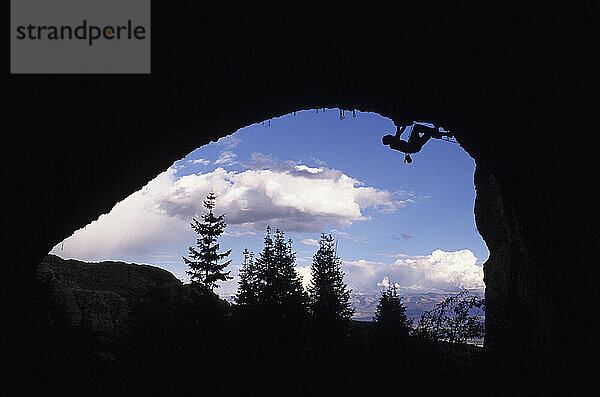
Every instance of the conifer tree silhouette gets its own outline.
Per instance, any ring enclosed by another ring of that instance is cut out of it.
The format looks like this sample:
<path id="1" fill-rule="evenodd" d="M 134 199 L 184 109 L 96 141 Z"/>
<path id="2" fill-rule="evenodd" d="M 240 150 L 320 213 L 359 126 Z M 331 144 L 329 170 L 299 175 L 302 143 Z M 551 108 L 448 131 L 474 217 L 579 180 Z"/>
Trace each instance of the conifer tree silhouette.
<path id="1" fill-rule="evenodd" d="M 234 298 L 236 303 L 236 304 L 250 307 L 255 306 L 258 302 L 260 284 L 258 269 L 254 259 L 254 253 L 246 249 L 243 251 L 244 259 L 244 263 L 239 274 L 240 280 L 238 284 L 238 291 Z"/>
<path id="2" fill-rule="evenodd" d="M 402 303 L 402 299 L 397 293 L 397 288 L 395 283 L 391 283 L 388 287 L 383 289 L 374 316 L 374 321 L 380 331 L 387 336 L 407 336 L 411 326 L 411 321 L 407 319 L 405 312 L 406 308 Z"/>
<path id="3" fill-rule="evenodd" d="M 267 225 L 263 248 L 258 257 L 255 261 L 255 265 L 257 277 L 257 303 L 264 307 L 274 301 L 274 288 L 273 281 L 275 278 L 275 265 L 273 240 L 271 234 L 271 229 Z"/>
<path id="4" fill-rule="evenodd" d="M 291 240 L 286 241 L 283 231 L 277 229 L 273 239 L 271 236 L 269 227 L 267 227 L 267 234 L 264 241 L 264 247 L 256 261 L 257 272 L 259 284 L 258 302 L 271 308 L 281 310 L 285 305 L 288 309 L 294 306 L 301 310 L 306 304 L 306 295 L 303 289 L 300 277 L 295 268 L 295 253 L 292 251 Z"/>
<path id="5" fill-rule="evenodd" d="M 225 272 L 224 269 L 231 263 L 231 259 L 220 264 L 219 262 L 231 254 L 231 249 L 223 253 L 219 253 L 220 245 L 217 238 L 223 233 L 227 225 L 224 219 L 225 215 L 215 216 L 213 212 L 215 205 L 216 195 L 210 192 L 203 204 L 209 210 L 206 214 L 202 216 L 202 223 L 194 218 L 190 224 L 192 229 L 201 236 L 196 242 L 197 248 L 189 246 L 189 255 L 191 259 L 183 257 L 184 261 L 190 268 L 187 272 L 190 276 L 192 285 L 200 286 L 207 291 L 212 292 L 214 288 L 218 287 L 217 281 L 225 281 L 232 278 L 229 271 Z"/>
<path id="6" fill-rule="evenodd" d="M 343 338 L 347 332 L 348 323 L 354 312 L 349 302 L 350 292 L 343 280 L 344 274 L 341 269 L 341 260 L 336 254 L 334 246 L 334 238 L 330 235 L 322 234 L 319 243 L 319 248 L 313 257 L 313 263 L 311 269 L 312 278 L 308 288 L 309 298 L 309 308 L 317 333 L 322 336 L 328 332 L 332 338 Z"/>

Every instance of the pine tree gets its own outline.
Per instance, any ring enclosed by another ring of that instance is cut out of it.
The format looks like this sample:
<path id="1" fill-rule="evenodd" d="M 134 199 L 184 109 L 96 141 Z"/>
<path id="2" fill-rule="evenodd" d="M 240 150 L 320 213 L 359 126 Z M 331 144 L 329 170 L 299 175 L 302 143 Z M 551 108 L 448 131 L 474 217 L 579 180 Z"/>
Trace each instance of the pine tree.
<path id="1" fill-rule="evenodd" d="M 235 300 L 238 305 L 245 306 L 254 306 L 258 303 L 259 291 L 260 290 L 258 268 L 254 259 L 254 253 L 246 249 L 243 251 L 244 259 L 244 263 L 239 274 L 240 280 L 238 286 L 238 292 L 235 297 Z"/>
<path id="2" fill-rule="evenodd" d="M 218 263 L 231 254 L 231 250 L 219 254 L 220 246 L 218 242 L 218 238 L 223 232 L 227 226 L 224 220 L 225 215 L 215 216 L 213 212 L 216 196 L 212 192 L 207 195 L 204 205 L 208 210 L 206 214 L 202 216 L 203 223 L 194 218 L 190 224 L 192 229 L 202 237 L 196 240 L 197 248 L 189 246 L 189 255 L 191 259 L 183 257 L 184 261 L 191 269 L 186 273 L 190 275 L 192 285 L 202 286 L 204 289 L 212 292 L 215 287 L 218 287 L 216 281 L 224 281 L 233 278 L 229 276 L 230 271 L 224 272 L 224 269 L 231 263 L 231 259 L 222 263 Z"/>
<path id="3" fill-rule="evenodd" d="M 310 312 L 314 320 L 319 323 L 329 322 L 345 324 L 352 316 L 354 311 L 349 302 L 350 292 L 343 280 L 344 274 L 341 269 L 341 260 L 336 254 L 334 246 L 334 238 L 330 235 L 322 234 L 319 243 L 319 248 L 313 257 L 313 263 L 311 269 L 312 280 L 308 288 L 309 298 Z"/>
<path id="4" fill-rule="evenodd" d="M 382 290 L 381 296 L 374 316 L 374 320 L 379 330 L 384 332 L 387 335 L 408 335 L 411 323 L 407 318 L 405 313 L 406 308 L 402 303 L 402 298 L 397 294 L 396 283 L 390 283 L 390 286 Z"/>

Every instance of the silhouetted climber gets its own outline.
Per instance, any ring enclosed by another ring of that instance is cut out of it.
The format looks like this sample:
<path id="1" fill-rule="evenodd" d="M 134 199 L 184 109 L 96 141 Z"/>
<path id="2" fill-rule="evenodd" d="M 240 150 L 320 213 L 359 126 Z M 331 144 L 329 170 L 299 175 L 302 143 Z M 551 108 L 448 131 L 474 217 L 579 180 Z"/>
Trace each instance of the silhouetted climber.
<path id="1" fill-rule="evenodd" d="M 440 132 L 438 128 L 428 126 L 421 124 L 413 123 L 411 131 L 407 142 L 399 138 L 408 126 L 404 126 L 397 130 L 395 135 L 387 135 L 382 138 L 382 143 L 393 149 L 398 150 L 406 154 L 404 162 L 412 163 L 412 160 L 409 154 L 413 154 L 419 152 L 426 142 L 431 138 L 436 138 L 441 139 L 443 135 L 448 135 Z"/>

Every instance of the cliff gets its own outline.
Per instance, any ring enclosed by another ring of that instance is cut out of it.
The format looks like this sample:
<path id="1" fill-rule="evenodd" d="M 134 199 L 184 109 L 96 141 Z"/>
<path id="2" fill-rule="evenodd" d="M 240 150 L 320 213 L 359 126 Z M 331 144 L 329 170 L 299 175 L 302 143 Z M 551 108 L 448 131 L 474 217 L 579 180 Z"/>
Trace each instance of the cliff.
<path id="1" fill-rule="evenodd" d="M 37 294 L 38 314 L 37 319 L 40 325 L 46 328 L 59 326 L 110 338 L 123 338 L 129 335 L 136 322 L 147 320 L 160 309 L 169 310 L 169 305 L 173 306 L 181 302 L 184 292 L 184 285 L 170 273 L 157 267 L 116 262 L 87 263 L 75 260 L 65 260 L 53 255 L 48 255 L 37 268 Z M 153 308 L 150 312 L 141 308 Z"/>

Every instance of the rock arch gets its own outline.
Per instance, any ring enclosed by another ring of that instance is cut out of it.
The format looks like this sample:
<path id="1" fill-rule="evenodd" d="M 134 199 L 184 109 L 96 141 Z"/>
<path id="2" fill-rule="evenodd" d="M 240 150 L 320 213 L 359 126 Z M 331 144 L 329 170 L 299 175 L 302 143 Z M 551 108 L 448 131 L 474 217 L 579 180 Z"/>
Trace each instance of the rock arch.
<path id="1" fill-rule="evenodd" d="M 11 76 L 9 80 L 10 112 L 14 127 L 15 149 L 5 157 L 9 186 L 18 193 L 18 217 L 13 225 L 16 281 L 8 293 L 24 297 L 14 315 L 19 325 L 27 311 L 27 294 L 35 265 L 52 247 L 76 229 L 92 221 L 165 168 L 194 149 L 249 124 L 301 110 L 322 107 L 376 112 L 401 125 L 414 120 L 427 120 L 453 131 L 465 150 L 477 161 L 475 221 L 491 252 L 484 268 L 488 303 L 486 347 L 502 356 L 525 378 L 533 367 L 537 375 L 569 372 L 577 351 L 591 340 L 590 326 L 582 323 L 593 301 L 591 277 L 574 270 L 585 261 L 585 235 L 591 223 L 570 200 L 569 189 L 577 188 L 573 168 L 560 162 L 565 146 L 549 139 L 549 133 L 564 127 L 571 114 L 563 99 L 575 88 L 560 77 L 575 72 L 575 65 L 562 55 L 573 50 L 559 40 L 559 29 L 548 28 L 543 39 L 522 13 L 504 18 L 469 18 L 452 13 L 454 20 L 419 8 L 393 14 L 382 10 L 354 12 L 332 20 L 313 10 L 311 22 L 285 12 L 278 19 L 249 9 L 207 11 L 201 8 L 182 10 L 153 3 L 152 74 L 141 76 Z M 571 325 L 576 321 L 583 325 L 575 330 Z"/>

